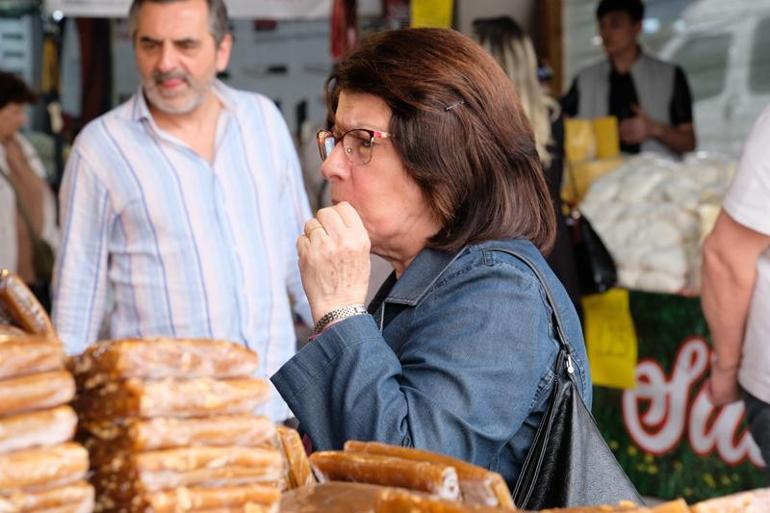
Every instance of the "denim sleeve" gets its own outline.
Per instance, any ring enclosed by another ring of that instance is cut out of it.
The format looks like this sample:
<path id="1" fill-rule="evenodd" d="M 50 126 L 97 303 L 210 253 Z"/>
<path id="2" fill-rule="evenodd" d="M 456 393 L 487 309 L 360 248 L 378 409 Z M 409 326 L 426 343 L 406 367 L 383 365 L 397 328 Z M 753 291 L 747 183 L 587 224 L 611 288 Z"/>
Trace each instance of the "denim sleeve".
<path id="1" fill-rule="evenodd" d="M 503 446 L 518 430 L 536 403 L 550 390 L 551 379 L 547 379 L 556 354 L 556 346 L 545 334 L 550 332 L 549 316 L 535 278 L 509 264 L 499 262 L 464 269 L 442 280 L 418 306 L 400 315 L 412 315 L 401 340 L 393 342 L 398 354 L 383 339 L 372 317 L 368 315 L 356 316 L 337 323 L 309 344 L 271 378 L 310 437 L 315 449 L 338 449 L 347 439 L 375 440 L 398 445 L 415 446 L 448 454 L 485 466 L 491 465 Z"/>

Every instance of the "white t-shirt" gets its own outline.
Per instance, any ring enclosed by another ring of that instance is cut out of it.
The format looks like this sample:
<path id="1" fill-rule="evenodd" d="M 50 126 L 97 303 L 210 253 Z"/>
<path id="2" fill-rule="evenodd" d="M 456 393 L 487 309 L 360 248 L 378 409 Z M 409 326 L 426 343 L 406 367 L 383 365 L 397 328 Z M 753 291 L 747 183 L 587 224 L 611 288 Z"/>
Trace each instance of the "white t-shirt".
<path id="1" fill-rule="evenodd" d="M 742 225 L 762 234 L 770 235 L 770 150 L 770 107 L 767 107 L 761 114 L 748 137 L 738 169 L 723 204 L 724 210 L 736 221 Z M 759 256 L 757 267 L 757 280 L 748 315 L 739 380 L 742 387 L 762 401 L 770 403 L 770 248 Z"/>
<path id="2" fill-rule="evenodd" d="M 17 271 L 18 249 L 16 218 L 16 207 L 14 191 L 4 178 L 0 176 L 0 269 L 4 268 L 13 272 Z M 48 190 L 45 194 L 43 210 L 43 226 L 42 237 L 56 249 L 58 243 L 58 232 L 56 224 L 56 208 L 53 194 Z M 30 168 L 41 178 L 45 177 L 45 169 L 36 151 L 29 141 L 20 134 L 16 134 L 17 140 L 21 146 Z M 6 174 L 10 174 L 4 147 L 0 144 L 0 169 Z"/>

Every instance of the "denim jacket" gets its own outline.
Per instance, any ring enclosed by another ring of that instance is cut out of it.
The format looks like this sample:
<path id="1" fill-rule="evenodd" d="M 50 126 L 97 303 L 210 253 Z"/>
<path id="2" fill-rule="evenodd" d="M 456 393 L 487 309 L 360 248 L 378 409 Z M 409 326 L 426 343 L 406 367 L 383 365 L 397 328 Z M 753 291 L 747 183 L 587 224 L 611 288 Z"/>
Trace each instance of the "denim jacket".
<path id="1" fill-rule="evenodd" d="M 534 273 L 518 258 L 491 248 L 506 248 L 528 256 L 544 276 L 555 298 L 585 400 L 590 409 L 591 385 L 580 323 L 571 301 L 535 247 L 525 240 L 491 241 L 465 248 L 456 254 L 426 249 L 419 253 L 372 315 L 356 315 L 334 324 L 292 358 L 271 379 L 308 434 L 316 450 L 340 449 L 347 440 L 377 441 L 445 453 L 501 473 L 513 487 L 551 394 L 559 345 L 545 293 Z"/>

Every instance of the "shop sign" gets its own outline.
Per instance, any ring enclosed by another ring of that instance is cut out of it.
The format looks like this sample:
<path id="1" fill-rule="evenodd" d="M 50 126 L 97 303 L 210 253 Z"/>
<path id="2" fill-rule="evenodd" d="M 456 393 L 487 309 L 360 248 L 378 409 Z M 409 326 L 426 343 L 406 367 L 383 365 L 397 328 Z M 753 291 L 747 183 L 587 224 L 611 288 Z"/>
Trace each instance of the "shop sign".
<path id="1" fill-rule="evenodd" d="M 743 490 L 764 486 L 763 463 L 760 452 L 747 429 L 743 404 L 739 402 L 718 408 L 709 402 L 706 386 L 711 356 L 705 320 L 700 309 L 699 299 L 669 295 L 630 292 L 630 306 L 638 339 L 639 361 L 635 368 L 636 387 L 624 391 L 596 386 L 592 410 L 605 438 L 623 467 L 642 495 L 671 499 L 683 497 L 690 503 Z"/>

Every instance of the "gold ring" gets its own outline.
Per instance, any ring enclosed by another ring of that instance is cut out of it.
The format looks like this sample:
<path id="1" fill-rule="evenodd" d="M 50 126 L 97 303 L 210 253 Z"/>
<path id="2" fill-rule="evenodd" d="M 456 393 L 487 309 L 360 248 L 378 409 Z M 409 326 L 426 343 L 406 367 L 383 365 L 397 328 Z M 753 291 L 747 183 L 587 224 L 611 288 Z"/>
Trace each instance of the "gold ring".
<path id="1" fill-rule="evenodd" d="M 306 227 L 305 231 L 305 235 L 309 238 L 313 231 L 317 230 L 318 229 L 324 229 L 324 227 L 318 222 L 317 222 L 308 230 Z"/>

